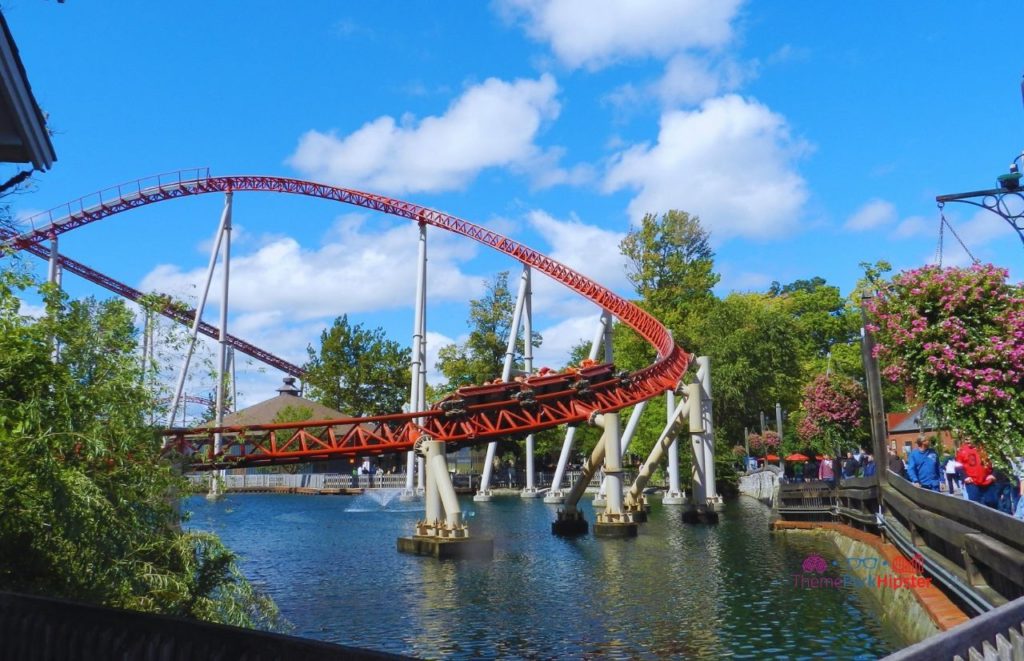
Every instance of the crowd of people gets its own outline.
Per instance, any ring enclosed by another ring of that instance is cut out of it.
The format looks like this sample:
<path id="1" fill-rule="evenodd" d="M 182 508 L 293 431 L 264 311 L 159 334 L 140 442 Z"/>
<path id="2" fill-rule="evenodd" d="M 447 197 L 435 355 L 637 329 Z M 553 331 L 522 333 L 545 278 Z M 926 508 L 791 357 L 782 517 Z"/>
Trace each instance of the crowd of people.
<path id="1" fill-rule="evenodd" d="M 872 454 L 862 449 L 855 451 L 847 451 L 846 456 L 810 455 L 805 461 L 786 461 L 784 468 L 784 478 L 790 482 L 834 481 L 837 474 L 844 479 L 848 478 L 872 476 L 876 473 L 876 464 Z"/>
<path id="2" fill-rule="evenodd" d="M 1024 458 L 1018 458 L 1012 463 L 1010 472 L 994 468 L 987 454 L 969 439 L 963 440 L 956 452 L 941 458 L 928 437 L 915 441 L 916 447 L 911 451 L 905 464 L 892 452 L 889 468 L 920 487 L 935 491 L 944 491 L 951 495 L 959 495 L 971 501 L 988 506 L 1024 520 Z M 898 470 L 893 465 L 893 458 L 903 470 Z"/>
<path id="3" fill-rule="evenodd" d="M 969 440 L 964 440 L 956 451 L 941 457 L 929 438 L 915 440 L 915 446 L 904 461 L 895 451 L 890 451 L 885 467 L 919 487 L 960 497 L 988 506 L 1020 519 L 1024 519 L 1024 458 L 1018 458 L 1007 472 L 994 467 L 986 453 Z M 859 449 L 838 457 L 812 456 L 802 462 L 787 461 L 784 468 L 784 480 L 792 482 L 826 481 L 834 484 L 837 476 L 843 479 L 875 475 L 876 461 L 870 452 Z"/>

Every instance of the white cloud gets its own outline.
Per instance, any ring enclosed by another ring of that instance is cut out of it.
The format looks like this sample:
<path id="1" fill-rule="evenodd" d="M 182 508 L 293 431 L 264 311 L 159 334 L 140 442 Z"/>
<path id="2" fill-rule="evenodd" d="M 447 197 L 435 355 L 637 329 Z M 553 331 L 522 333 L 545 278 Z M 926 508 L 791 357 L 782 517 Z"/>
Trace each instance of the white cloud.
<path id="1" fill-rule="evenodd" d="M 559 220 L 541 210 L 534 210 L 527 214 L 528 221 L 535 231 L 542 236 L 547 244 L 545 254 L 612 290 L 620 293 L 630 288 L 625 268 L 626 260 L 620 253 L 618 247 L 625 234 L 587 224 L 575 217 L 565 220 Z M 572 316 L 590 313 L 594 308 L 592 303 L 548 277 L 539 274 L 533 278 L 533 308 L 535 315 L 550 315 L 557 311 L 557 316 Z"/>
<path id="2" fill-rule="evenodd" d="M 30 303 L 19 299 L 19 308 L 18 313 L 23 316 L 38 319 L 46 316 L 46 310 L 45 305 Z"/>
<path id="3" fill-rule="evenodd" d="M 556 80 L 545 73 L 537 80 L 519 79 L 509 83 L 493 77 L 468 89 L 452 103 L 443 115 L 426 117 L 421 120 L 404 116 L 399 122 L 390 116 L 381 116 L 345 136 L 311 130 L 301 137 L 296 150 L 288 159 L 289 164 L 314 179 L 340 185 L 396 194 L 415 192 L 437 192 L 464 188 L 482 170 L 492 167 L 510 167 L 536 176 L 541 185 L 571 180 L 578 174 L 562 172 L 556 167 L 557 152 L 546 152 L 534 143 L 544 122 L 555 119 L 560 111 Z"/>
<path id="4" fill-rule="evenodd" d="M 860 232 L 875 229 L 884 225 L 888 225 L 896 221 L 898 216 L 895 206 L 890 202 L 879 199 L 872 199 L 866 203 L 847 219 L 844 225 L 844 229 L 855 232 Z"/>
<path id="5" fill-rule="evenodd" d="M 338 220 L 323 246 L 314 250 L 305 249 L 290 237 L 273 239 L 253 252 L 232 256 L 230 307 L 234 313 L 275 315 L 295 321 L 334 316 L 347 313 L 411 307 L 414 295 L 417 242 L 417 229 L 413 223 L 402 223 L 378 232 L 366 231 L 362 215 L 353 214 Z M 428 240 L 428 294 L 431 299 L 463 301 L 481 291 L 480 278 L 462 273 L 457 264 L 474 256 L 477 248 L 471 243 L 442 231 L 431 231 Z M 157 291 L 191 299 L 205 277 L 205 268 L 184 271 L 176 265 L 163 264 L 158 266 L 143 278 L 140 288 L 146 291 Z M 211 288 L 209 306 L 217 305 L 220 295 L 219 285 Z"/>
<path id="6" fill-rule="evenodd" d="M 733 95 L 707 100 L 699 110 L 666 112 L 662 115 L 657 144 L 635 146 L 615 155 L 605 180 L 605 189 L 609 192 L 627 188 L 639 191 L 628 206 L 630 218 L 637 223 L 645 213 L 661 213 L 674 208 L 698 214 L 716 242 L 735 236 L 766 238 L 789 232 L 797 226 L 801 210 L 808 196 L 806 182 L 794 169 L 794 161 L 809 149 L 806 144 L 791 137 L 785 119 L 762 104 Z"/>
<path id="7" fill-rule="evenodd" d="M 692 105 L 725 92 L 735 91 L 751 74 L 734 61 L 727 60 L 712 66 L 705 60 L 686 54 L 675 55 L 667 64 L 664 75 L 654 86 L 654 92 L 665 107 L 681 104 Z"/>
<path id="8" fill-rule="evenodd" d="M 930 221 L 920 216 L 911 216 L 901 221 L 892 234 L 899 239 L 923 236 L 930 234 L 934 235 L 936 231 L 937 225 L 934 221 Z"/>
<path id="9" fill-rule="evenodd" d="M 589 345 L 600 322 L 600 311 L 592 311 L 588 314 L 584 314 L 567 318 L 540 330 L 543 340 L 541 347 L 534 350 L 534 363 L 535 369 L 545 366 L 557 369 L 566 363 L 572 349 L 583 340 Z M 598 358 L 604 357 L 602 352 Z"/>
<path id="10" fill-rule="evenodd" d="M 523 21 L 529 34 L 537 40 L 548 43 L 558 59 L 572 68 L 583 67 L 598 69 L 620 60 L 642 57 L 664 57 L 691 49 L 714 49 L 728 44 L 734 35 L 731 24 L 743 0 L 718 0 L 711 2 L 700 0 L 501 0 L 498 5 L 506 14 Z"/>
<path id="11" fill-rule="evenodd" d="M 696 105 L 709 98 L 737 90 L 743 82 L 753 76 L 754 65 L 743 66 L 731 59 L 716 61 L 688 54 L 678 54 L 670 59 L 661 78 L 644 84 L 628 83 L 617 88 L 604 98 L 621 113 L 628 116 L 638 110 L 650 106 L 649 99 L 656 99 L 664 109 Z"/>

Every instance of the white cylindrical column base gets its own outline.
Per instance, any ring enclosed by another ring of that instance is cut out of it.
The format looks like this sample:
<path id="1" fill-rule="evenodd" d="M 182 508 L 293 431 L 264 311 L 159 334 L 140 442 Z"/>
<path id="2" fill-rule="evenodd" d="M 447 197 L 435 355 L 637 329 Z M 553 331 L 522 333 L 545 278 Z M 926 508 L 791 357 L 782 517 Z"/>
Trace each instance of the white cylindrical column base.
<path id="1" fill-rule="evenodd" d="M 544 502 L 548 504 L 563 504 L 565 501 L 565 496 L 563 492 L 559 490 L 560 491 L 553 491 L 544 496 Z"/>

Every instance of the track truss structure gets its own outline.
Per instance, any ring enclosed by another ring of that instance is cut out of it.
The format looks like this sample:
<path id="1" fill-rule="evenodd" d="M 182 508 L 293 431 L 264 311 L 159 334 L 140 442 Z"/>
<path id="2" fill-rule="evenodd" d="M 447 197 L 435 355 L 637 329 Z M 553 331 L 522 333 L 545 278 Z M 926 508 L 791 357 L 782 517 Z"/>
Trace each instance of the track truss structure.
<path id="1" fill-rule="evenodd" d="M 517 437 L 559 425 L 584 423 L 595 413 L 613 412 L 676 387 L 692 357 L 673 342 L 670 332 L 648 312 L 587 277 L 536 250 L 486 228 L 444 212 L 389 197 L 297 179 L 269 176 L 210 176 L 202 170 L 191 170 L 125 184 L 98 194 L 92 204 L 87 197 L 27 219 L 31 229 L 2 242 L 15 250 L 29 250 L 56 236 L 113 215 L 158 202 L 203 194 L 247 191 L 292 194 L 331 200 L 399 217 L 464 236 L 534 268 L 599 306 L 636 331 L 657 351 L 658 359 L 646 368 L 581 388 L 579 379 L 567 377 L 562 384 L 526 400 L 515 397 L 468 403 L 456 411 L 440 409 L 440 403 L 429 410 L 390 415 L 237 427 L 164 430 L 166 447 L 174 448 L 194 461 L 193 470 L 321 460 L 350 455 L 381 454 L 410 450 L 421 436 L 457 445 L 480 443 L 504 437 Z M 222 453 L 213 456 L 213 435 L 222 434 Z"/>

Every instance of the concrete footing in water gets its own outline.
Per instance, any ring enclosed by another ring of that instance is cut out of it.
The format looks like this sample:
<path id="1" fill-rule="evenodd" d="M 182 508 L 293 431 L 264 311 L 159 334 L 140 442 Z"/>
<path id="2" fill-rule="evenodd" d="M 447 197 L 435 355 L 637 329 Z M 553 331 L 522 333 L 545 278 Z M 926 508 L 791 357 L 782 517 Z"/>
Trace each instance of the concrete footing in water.
<path id="1" fill-rule="evenodd" d="M 588 523 L 580 512 L 567 513 L 563 511 L 558 511 L 557 518 L 552 524 L 552 534 L 563 536 L 577 536 L 587 534 L 589 527 Z"/>
<path id="2" fill-rule="evenodd" d="M 634 521 L 621 521 L 607 522 L 597 521 L 594 526 L 594 533 L 595 537 L 606 538 L 622 538 L 637 537 L 639 525 Z"/>
<path id="3" fill-rule="evenodd" d="M 493 559 L 493 537 L 479 536 L 463 538 L 445 538 L 418 536 L 399 537 L 397 541 L 398 552 L 424 556 L 429 556 L 440 559 Z"/>
<path id="4" fill-rule="evenodd" d="M 717 524 L 719 521 L 719 513 L 712 508 L 687 508 L 682 515 L 682 522 L 690 524 Z"/>

